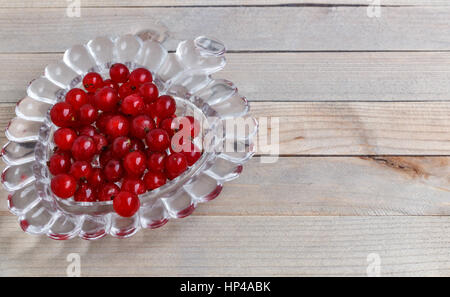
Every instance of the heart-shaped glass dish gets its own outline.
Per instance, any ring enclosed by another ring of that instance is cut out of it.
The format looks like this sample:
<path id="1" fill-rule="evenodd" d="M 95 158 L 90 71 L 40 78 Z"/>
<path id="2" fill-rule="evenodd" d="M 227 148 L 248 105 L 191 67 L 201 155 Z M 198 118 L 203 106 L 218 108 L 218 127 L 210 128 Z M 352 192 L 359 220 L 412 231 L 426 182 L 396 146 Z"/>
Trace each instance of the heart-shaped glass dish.
<path id="1" fill-rule="evenodd" d="M 175 42 L 162 31 L 148 30 L 135 35 L 126 35 L 118 37 L 99 37 L 90 41 L 85 45 L 76 45 L 66 51 L 63 60 L 47 66 L 45 70 L 45 75 L 33 81 L 27 89 L 27 97 L 17 102 L 16 117 L 11 120 L 5 133 L 9 141 L 2 150 L 2 157 L 7 166 L 2 175 L 2 183 L 9 193 L 8 204 L 10 211 L 18 217 L 23 230 L 31 234 L 45 234 L 53 239 L 64 240 L 77 236 L 90 240 L 101 238 L 107 234 L 121 238 L 129 237 L 142 228 L 159 228 L 172 218 L 182 218 L 191 214 L 199 203 L 210 201 L 219 195 L 225 182 L 237 178 L 243 169 L 242 165 L 254 155 L 253 139 L 257 132 L 257 121 L 248 115 L 249 105 L 245 97 L 239 94 L 234 84 L 229 81 L 211 77 L 225 66 L 225 47 L 220 41 L 203 36 L 190 40 L 179 41 L 176 52 L 171 53 L 165 48 L 165 44 Z M 158 189 L 140 195 L 141 209 L 131 218 L 120 217 L 113 211 L 112 202 L 76 202 L 72 199 L 64 200 L 57 198 L 50 189 L 50 174 L 47 167 L 47 162 L 54 148 L 53 135 L 56 128 L 50 121 L 48 110 L 55 102 L 63 101 L 66 93 L 72 88 L 81 87 L 83 75 L 94 70 L 109 78 L 109 68 L 115 63 L 123 63 L 132 70 L 143 66 L 151 71 L 161 93 L 173 96 L 177 103 L 177 116 L 193 115 L 202 122 L 201 134 L 195 141 L 204 151 L 201 159 L 180 176 Z"/>

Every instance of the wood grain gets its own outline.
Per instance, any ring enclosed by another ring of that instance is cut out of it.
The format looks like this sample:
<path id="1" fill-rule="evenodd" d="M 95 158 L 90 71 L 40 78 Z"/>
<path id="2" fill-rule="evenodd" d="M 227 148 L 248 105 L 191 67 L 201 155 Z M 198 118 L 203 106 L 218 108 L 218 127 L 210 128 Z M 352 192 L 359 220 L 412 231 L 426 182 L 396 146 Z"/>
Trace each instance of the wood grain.
<path id="1" fill-rule="evenodd" d="M 367 268 L 374 261 L 369 255 L 379 256 L 381 263 L 381 276 L 450 276 L 450 263 L 448 258 L 450 217 L 238 217 L 193 217 L 168 223 L 163 229 L 141 231 L 131 239 L 119 240 L 109 237 L 96 242 L 88 242 L 77 239 L 65 242 L 56 242 L 46 238 L 27 235 L 21 231 L 15 218 L 0 216 L 0 246 L 1 276 L 65 276 L 69 262 L 65 259 L 69 253 L 79 253 L 81 260 L 81 276 L 88 276 L 310 276 L 325 275 L 367 276 Z"/>
<path id="2" fill-rule="evenodd" d="M 423 101 L 450 100 L 450 53 L 446 52 L 371 52 L 329 53 L 320 52 L 316 53 L 227 53 L 227 67 L 215 76 L 232 80 L 250 101 Z M 63 58 L 61 53 L 54 54 L 0 54 L 0 63 L 4 70 L 0 74 L 0 102 L 15 102 L 26 94 L 26 87 L 30 81 L 42 75 L 46 66 Z"/>
<path id="3" fill-rule="evenodd" d="M 335 7 L 314 6 L 312 7 L 206 7 L 128 8 L 84 8 L 81 18 L 70 18 L 65 16 L 63 8 L 44 9 L 32 8 L 0 8 L 0 41 L 0 52 L 57 52 L 62 51 L 72 44 L 82 43 L 98 35 L 132 33 L 145 29 L 152 20 L 158 20 L 165 24 L 181 38 L 189 38 L 200 34 L 214 36 L 224 42 L 230 50 L 257 51 L 261 50 L 280 51 L 326 51 L 409 50 L 450 50 L 450 25 L 448 21 L 450 17 L 450 7 L 384 7 L 382 18 L 371 18 L 367 16 L 367 7 L 357 6 Z M 175 42 L 169 47 L 174 48 Z"/>

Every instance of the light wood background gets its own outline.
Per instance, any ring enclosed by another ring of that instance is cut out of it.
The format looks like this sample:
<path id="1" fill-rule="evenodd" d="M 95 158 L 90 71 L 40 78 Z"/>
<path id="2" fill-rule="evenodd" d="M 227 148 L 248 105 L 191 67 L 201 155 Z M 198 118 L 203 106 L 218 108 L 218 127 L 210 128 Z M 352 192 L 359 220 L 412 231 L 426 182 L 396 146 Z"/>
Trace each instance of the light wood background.
<path id="1" fill-rule="evenodd" d="M 22 232 L 15 217 L 7 212 L 5 191 L 1 190 L 0 217 L 0 275 L 65 276 L 68 263 L 65 258 L 71 253 L 80 253 L 82 276 L 261 276 L 366 275 L 372 253 L 381 259 L 381 276 L 450 276 L 450 3 L 445 0 L 381 0 L 381 18 L 367 17 L 368 0 L 315 1 L 291 0 L 144 0 L 140 1 L 82 0 L 81 18 L 70 18 L 65 15 L 67 2 L 63 0 L 19 1 L 0 0 L 0 123 L 3 128 L 12 116 L 15 102 L 24 96 L 27 83 L 42 73 L 46 64 L 61 58 L 63 49 L 100 35 L 136 32 L 157 19 L 182 36 L 212 35 L 228 44 L 228 64 L 221 76 L 235 82 L 252 103 L 251 109 L 255 116 L 275 116 L 280 118 L 280 157 L 275 164 L 262 164 L 260 154 L 250 162 L 239 179 L 228 184 L 218 199 L 200 207 L 188 218 L 171 222 L 159 230 L 144 230 L 128 240 L 106 238 L 92 243 L 79 239 L 63 242 L 28 235 Z M 1 145 L 7 140 L 1 135 Z"/>

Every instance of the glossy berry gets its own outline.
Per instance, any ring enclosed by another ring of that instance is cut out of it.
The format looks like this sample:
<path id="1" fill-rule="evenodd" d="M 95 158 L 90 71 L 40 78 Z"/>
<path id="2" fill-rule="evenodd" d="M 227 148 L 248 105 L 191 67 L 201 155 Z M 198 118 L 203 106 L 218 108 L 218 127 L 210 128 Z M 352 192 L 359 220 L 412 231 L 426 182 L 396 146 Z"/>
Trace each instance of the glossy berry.
<path id="1" fill-rule="evenodd" d="M 170 143 L 170 139 L 168 134 L 165 130 L 157 128 L 149 131 L 146 136 L 146 140 L 147 146 L 148 146 L 150 151 L 155 152 L 162 152 L 166 150 L 169 147 Z"/>
<path id="2" fill-rule="evenodd" d="M 138 87 L 143 84 L 148 82 L 152 82 L 153 79 L 151 73 L 147 69 L 143 68 L 138 68 L 131 72 L 131 73 L 129 77 L 129 82 L 133 85 L 137 87 Z"/>
<path id="3" fill-rule="evenodd" d="M 104 168 L 109 161 L 114 159 L 114 156 L 112 150 L 106 150 L 102 152 L 101 151 L 99 158 L 99 162 L 101 167 Z"/>
<path id="4" fill-rule="evenodd" d="M 52 121 L 56 126 L 61 127 L 71 127 L 75 121 L 76 120 L 74 108 L 69 104 L 65 102 L 60 102 L 55 104 L 52 108 L 50 112 L 50 116 Z"/>
<path id="5" fill-rule="evenodd" d="M 151 103 L 157 100 L 159 95 L 159 93 L 158 89 L 156 85 L 150 82 L 149 82 L 142 84 L 139 88 L 139 93 L 144 99 L 145 103 Z"/>
<path id="6" fill-rule="evenodd" d="M 106 180 L 102 171 L 101 168 L 94 168 L 93 167 L 92 172 L 88 179 L 88 183 L 95 188 L 97 188 L 104 184 Z"/>
<path id="7" fill-rule="evenodd" d="M 120 189 L 116 184 L 112 183 L 108 183 L 104 185 L 103 185 L 98 192 L 98 193 L 97 197 L 98 201 L 110 201 L 112 200 L 119 194 L 120 190 Z"/>
<path id="8" fill-rule="evenodd" d="M 52 175 L 57 175 L 63 173 L 68 173 L 70 169 L 71 165 L 71 161 L 70 154 L 69 154 L 65 152 L 59 152 L 61 153 L 56 153 L 52 155 L 50 159 L 48 164 L 49 170 Z"/>
<path id="9" fill-rule="evenodd" d="M 95 154 L 97 150 L 96 149 L 95 143 L 93 139 L 91 137 L 82 135 L 84 136 L 79 136 L 75 141 L 72 147 L 71 151 L 73 156 L 75 160 L 84 161 L 91 161 L 92 158 Z"/>
<path id="10" fill-rule="evenodd" d="M 188 164 L 186 158 L 184 154 L 178 153 L 171 153 L 166 159 L 165 163 L 165 167 L 167 174 L 168 178 L 172 179 L 178 176 L 184 172 L 187 168 Z"/>
<path id="11" fill-rule="evenodd" d="M 175 113 L 176 109 L 176 103 L 173 97 L 172 97 L 168 95 L 163 95 L 158 98 L 155 103 L 155 110 L 156 116 L 162 119 L 167 118 L 171 116 Z"/>
<path id="12" fill-rule="evenodd" d="M 100 74 L 93 72 L 87 74 L 86 75 L 83 79 L 83 85 L 85 89 L 89 92 L 94 92 L 98 89 L 102 87 L 103 87 L 103 80 Z"/>
<path id="13" fill-rule="evenodd" d="M 125 170 L 129 176 L 140 177 L 144 172 L 146 168 L 146 158 L 145 154 L 139 151 L 135 151 L 135 152 L 128 153 L 125 157 L 123 161 L 123 166 Z"/>
<path id="14" fill-rule="evenodd" d="M 137 151 L 144 151 L 145 147 L 145 146 L 142 140 L 137 138 L 131 138 L 131 143 L 130 152 Z"/>
<path id="15" fill-rule="evenodd" d="M 106 112 L 102 112 L 98 117 L 96 123 L 97 128 L 102 132 L 104 133 L 106 131 L 106 127 L 107 123 L 114 115 L 112 113 Z"/>
<path id="16" fill-rule="evenodd" d="M 116 182 L 120 180 L 123 176 L 124 172 L 122 164 L 117 160 L 113 159 L 113 160 L 108 161 L 104 169 L 104 174 L 107 181 L 112 182 Z"/>
<path id="17" fill-rule="evenodd" d="M 115 63 L 117 64 L 112 65 L 109 72 L 110 72 L 110 74 L 111 80 L 115 82 L 116 83 L 123 83 L 127 82 L 128 78 L 130 74 L 129 70 L 126 65 L 119 63 Z"/>
<path id="18" fill-rule="evenodd" d="M 77 183 L 75 179 L 75 178 L 70 175 L 66 174 L 60 174 L 51 179 L 51 189 L 52 191 L 56 196 L 60 198 L 65 199 L 72 197 L 75 193 L 77 187 Z"/>
<path id="19" fill-rule="evenodd" d="M 86 180 L 91 176 L 92 172 L 92 167 L 90 163 L 91 162 L 83 161 L 75 161 L 71 166 L 71 168 L 69 174 L 75 178 L 76 180 L 80 180 L 81 179 Z"/>
<path id="20" fill-rule="evenodd" d="M 96 92 L 95 97 L 95 106 L 99 109 L 103 111 L 113 111 L 117 109 L 117 106 L 120 99 L 116 92 L 113 88 L 109 87 L 103 87 Z"/>
<path id="21" fill-rule="evenodd" d="M 111 149 L 112 149 L 113 156 L 119 159 L 123 158 L 123 157 L 131 151 L 131 139 L 128 137 L 122 136 L 114 139 Z"/>
<path id="22" fill-rule="evenodd" d="M 115 137 L 124 136 L 128 135 L 129 131 L 129 123 L 128 119 L 123 116 L 119 115 L 118 115 L 111 117 L 108 121 L 106 125 L 106 134 L 115 138 Z"/>
<path id="23" fill-rule="evenodd" d="M 189 131 L 190 131 L 190 135 L 192 139 L 193 138 L 197 137 L 200 132 L 200 125 L 198 121 L 192 116 L 186 116 L 184 117 L 180 117 L 176 118 L 179 123 L 179 130 L 181 130 L 185 129 Z M 188 127 L 184 128 L 184 126 L 186 123 Z"/>
<path id="24" fill-rule="evenodd" d="M 160 128 L 166 131 L 169 135 L 171 137 L 179 130 L 177 129 L 176 128 L 176 123 L 174 122 L 174 118 L 164 118 L 159 124 L 159 128 Z"/>
<path id="25" fill-rule="evenodd" d="M 70 150 L 74 142 L 77 137 L 77 135 L 75 131 L 69 128 L 59 128 L 54 134 L 54 141 L 57 147 L 62 150 L 66 151 Z"/>
<path id="26" fill-rule="evenodd" d="M 124 217 L 130 217 L 132 216 L 139 210 L 140 204 L 139 198 L 135 194 L 123 191 L 122 191 L 114 198 L 113 203 L 113 207 L 116 213 L 121 216 Z"/>
<path id="27" fill-rule="evenodd" d="M 147 168 L 149 171 L 156 172 L 163 172 L 165 168 L 165 163 L 166 153 L 162 152 L 154 152 L 149 155 L 147 159 Z"/>
<path id="28" fill-rule="evenodd" d="M 121 104 L 121 112 L 126 115 L 136 116 L 136 115 L 140 114 L 144 111 L 145 107 L 145 105 L 144 100 L 142 96 L 138 94 L 133 94 L 124 98 Z"/>
<path id="29" fill-rule="evenodd" d="M 119 87 L 119 89 L 118 93 L 120 98 L 125 98 L 130 95 L 136 93 L 137 91 L 136 87 L 131 84 L 131 83 L 128 82 L 123 84 Z"/>
<path id="30" fill-rule="evenodd" d="M 144 182 L 148 191 L 149 191 L 153 190 L 162 186 L 166 183 L 167 179 L 165 175 L 163 173 L 159 172 L 149 172 L 145 174 L 144 178 Z"/>
<path id="31" fill-rule="evenodd" d="M 97 198 L 96 191 L 91 185 L 87 184 L 81 184 L 81 185 L 77 190 L 74 195 L 74 200 L 78 202 L 95 202 Z"/>
<path id="32" fill-rule="evenodd" d="M 79 129 L 78 128 L 78 133 L 81 137 L 81 135 L 92 137 L 96 134 L 96 131 L 94 127 L 89 125 L 88 126 L 84 126 Z"/>
<path id="33" fill-rule="evenodd" d="M 96 148 L 96 153 L 99 153 L 106 149 L 108 147 L 108 143 L 107 139 L 104 135 L 100 134 L 96 134 L 91 138 L 93 138 Z"/>
<path id="34" fill-rule="evenodd" d="M 88 98 L 86 92 L 81 89 L 77 88 L 74 88 L 67 93 L 65 97 L 65 102 L 71 105 L 76 111 L 80 109 L 83 105 L 88 103 Z"/>
<path id="35" fill-rule="evenodd" d="M 122 182 L 121 190 L 124 191 L 132 193 L 138 195 L 140 195 L 146 192 L 146 188 L 145 184 L 141 179 L 129 177 L 125 177 Z"/>
<path id="36" fill-rule="evenodd" d="M 186 157 L 186 159 L 188 166 L 191 166 L 195 164 L 200 158 L 202 154 L 201 150 L 195 145 L 192 143 L 190 143 L 189 148 L 190 149 L 184 149 L 180 152 Z"/>
<path id="37" fill-rule="evenodd" d="M 83 125 L 87 125 L 91 124 L 96 121 L 96 120 L 98 116 L 98 111 L 96 107 L 95 107 L 91 104 L 86 104 L 82 106 L 81 106 L 79 111 L 78 114 L 78 118 L 81 124 Z"/>
<path id="38" fill-rule="evenodd" d="M 130 131 L 131 135 L 137 138 L 144 139 L 147 133 L 151 130 L 155 128 L 155 126 L 154 122 L 149 116 L 145 115 L 139 115 L 135 117 L 134 117 L 131 122 L 131 129 Z"/>
<path id="39" fill-rule="evenodd" d="M 119 85 L 112 80 L 110 79 L 106 79 L 108 80 L 104 80 L 103 86 L 105 86 L 109 87 L 113 89 L 117 92 L 119 91 Z"/>

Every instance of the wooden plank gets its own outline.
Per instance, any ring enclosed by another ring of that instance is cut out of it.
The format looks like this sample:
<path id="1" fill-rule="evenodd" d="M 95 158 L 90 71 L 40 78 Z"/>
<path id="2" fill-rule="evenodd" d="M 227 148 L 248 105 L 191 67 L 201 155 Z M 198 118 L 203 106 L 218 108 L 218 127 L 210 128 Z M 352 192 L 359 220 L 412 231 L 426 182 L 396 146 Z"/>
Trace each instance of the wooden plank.
<path id="1" fill-rule="evenodd" d="M 261 122 L 260 139 L 258 150 L 259 154 L 279 153 L 285 155 L 450 155 L 450 102 L 419 102 L 415 103 L 401 102 L 370 103 L 352 102 L 298 102 L 294 103 L 278 102 L 255 102 L 251 104 L 252 114 Z M 14 104 L 8 103 L 1 104 L 0 123 L 5 128 L 11 118 L 14 110 Z M 5 137 L 1 134 L 0 143 L 6 143 Z M 272 147 L 271 139 L 280 144 Z M 267 126 L 271 128 L 271 133 L 267 134 Z"/>
<path id="2" fill-rule="evenodd" d="M 163 229 L 141 231 L 132 238 L 121 240 L 108 237 L 96 242 L 88 242 L 78 239 L 65 242 L 56 242 L 46 238 L 27 235 L 21 231 L 14 217 L 0 217 L 0 260 L 2 264 L 0 276 L 65 276 L 69 263 L 66 258 L 71 253 L 77 253 L 80 257 L 81 276 L 313 276 L 323 275 L 336 276 L 367 276 L 367 271 L 374 273 L 373 267 L 379 259 L 381 276 L 450 276 L 449 240 L 450 218 L 446 217 L 247 217 L 192 217 L 167 224 Z"/>
<path id="3" fill-rule="evenodd" d="M 328 50 L 332 51 L 347 50 L 450 50 L 450 25 L 448 21 L 450 17 L 450 7 L 384 7 L 382 17 L 378 18 L 367 17 L 367 7 L 357 6 L 337 7 L 314 6 L 310 7 L 241 7 L 135 8 L 84 8 L 81 18 L 67 18 L 60 8 L 49 9 L 27 8 L 0 8 L 0 41 L 0 52 L 59 52 L 73 44 L 84 42 L 98 35 L 131 33 L 148 27 L 149 20 L 158 20 L 165 24 L 182 39 L 202 34 L 214 36 L 225 42 L 230 50 L 256 50 L 303 51 Z"/>
<path id="4" fill-rule="evenodd" d="M 450 100 L 450 52 L 353 52 L 335 53 L 320 52 L 316 53 L 227 53 L 227 67 L 215 76 L 232 80 L 250 101 L 423 101 Z M 0 74 L 0 102 L 14 102 L 26 95 L 26 87 L 31 80 L 43 74 L 46 65 L 62 59 L 62 53 L 54 54 L 0 54 L 0 63 L 4 70 Z"/>
<path id="5" fill-rule="evenodd" d="M 241 5 L 257 6 L 278 5 L 288 5 L 292 6 L 299 5 L 336 5 L 340 6 L 345 5 L 366 5 L 371 4 L 366 0 L 316 0 L 312 4 L 310 0 L 142 0 L 138 2 L 130 0 L 115 1 L 113 0 L 82 0 L 81 7 L 119 7 L 136 6 L 145 7 L 168 6 L 218 6 Z M 0 0 L 0 7 L 44 7 L 48 8 L 59 7 L 66 7 L 70 3 L 65 4 L 60 0 L 39 0 L 17 1 Z M 408 6 L 447 6 L 450 4 L 445 0 L 384 0 L 381 2 L 383 6 L 395 5 Z"/>
<path id="6" fill-rule="evenodd" d="M 379 216 L 396 215 L 400 216 L 411 215 L 450 215 L 450 157 L 376 157 L 307 157 L 303 158 L 281 157 L 274 163 L 263 163 L 261 158 L 257 157 L 244 167 L 244 172 L 237 180 L 226 184 L 222 193 L 215 201 L 199 207 L 193 215 L 198 216 L 289 216 L 294 215 Z M 6 203 L 1 203 L 0 208 L 0 215 L 7 215 Z M 0 197 L 6 202 L 6 191 L 0 190 Z"/>

